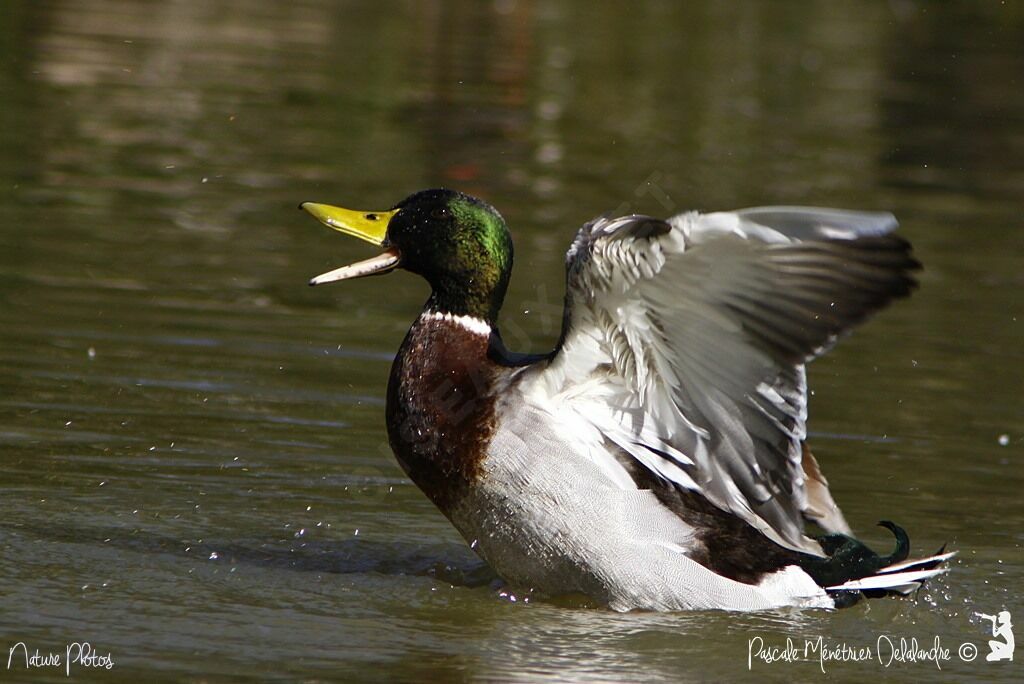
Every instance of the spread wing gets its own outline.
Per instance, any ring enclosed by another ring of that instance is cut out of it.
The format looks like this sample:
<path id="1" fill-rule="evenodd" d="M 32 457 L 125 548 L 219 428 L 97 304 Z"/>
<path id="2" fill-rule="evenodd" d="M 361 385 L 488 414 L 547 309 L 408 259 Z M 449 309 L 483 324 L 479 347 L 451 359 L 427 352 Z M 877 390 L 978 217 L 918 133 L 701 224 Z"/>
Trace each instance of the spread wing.
<path id="1" fill-rule="evenodd" d="M 697 491 L 723 510 L 731 511 L 785 547 L 821 554 L 818 544 L 804 535 L 804 520 L 822 500 L 835 507 L 816 465 L 804 448 L 807 394 L 804 364 L 830 347 L 841 335 L 894 298 L 907 295 L 916 284 L 910 273 L 918 267 L 905 240 L 890 234 L 897 225 L 893 215 L 795 207 L 769 207 L 702 215 L 691 212 L 666 221 L 640 216 L 596 220 L 582 227 L 567 255 L 566 316 L 560 348 L 546 365 L 539 366 L 527 384 L 529 396 L 564 417 L 568 412 L 582 434 L 594 432 L 658 476 L 680 488 Z M 840 512 L 820 517 L 827 530 L 848 531 Z M 616 459 L 608 449 L 592 450 L 591 458 Z M 609 473 L 622 470 L 614 462 L 605 464 Z"/>

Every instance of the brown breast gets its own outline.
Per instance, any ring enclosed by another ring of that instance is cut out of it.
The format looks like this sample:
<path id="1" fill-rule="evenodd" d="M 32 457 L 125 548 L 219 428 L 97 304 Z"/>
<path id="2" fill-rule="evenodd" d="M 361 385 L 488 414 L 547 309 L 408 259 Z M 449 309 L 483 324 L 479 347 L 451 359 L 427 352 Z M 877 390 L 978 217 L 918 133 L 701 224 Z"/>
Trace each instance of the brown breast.
<path id="1" fill-rule="evenodd" d="M 390 443 L 398 461 L 408 475 L 446 515 L 462 493 L 479 477 L 481 465 L 495 425 L 495 379 L 502 368 L 488 359 L 489 335 L 472 331 L 452 320 L 425 313 L 412 326 L 392 367 L 387 396 L 387 424 Z"/>

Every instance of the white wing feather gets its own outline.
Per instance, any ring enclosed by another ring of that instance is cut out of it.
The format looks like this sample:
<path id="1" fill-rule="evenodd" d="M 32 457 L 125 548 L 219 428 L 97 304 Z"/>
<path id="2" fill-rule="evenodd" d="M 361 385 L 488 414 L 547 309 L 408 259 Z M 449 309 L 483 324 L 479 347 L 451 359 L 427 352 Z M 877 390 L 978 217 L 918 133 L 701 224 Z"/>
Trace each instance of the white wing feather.
<path id="1" fill-rule="evenodd" d="M 702 215 L 691 212 L 666 221 L 637 216 L 595 220 L 582 228 L 567 255 L 567 314 L 561 347 L 551 361 L 526 373 L 522 386 L 528 399 L 552 412 L 572 413 L 659 477 L 705 496 L 722 509 L 734 513 L 780 544 L 819 555 L 821 547 L 803 534 L 803 513 L 808 507 L 801 446 L 806 434 L 807 396 L 804 363 L 828 348 L 840 335 L 894 297 L 907 294 L 914 284 L 908 273 L 917 266 L 905 242 L 888 234 L 897 226 L 891 214 L 791 207 L 769 207 Z M 837 510 L 832 531 L 849 531 Z"/>

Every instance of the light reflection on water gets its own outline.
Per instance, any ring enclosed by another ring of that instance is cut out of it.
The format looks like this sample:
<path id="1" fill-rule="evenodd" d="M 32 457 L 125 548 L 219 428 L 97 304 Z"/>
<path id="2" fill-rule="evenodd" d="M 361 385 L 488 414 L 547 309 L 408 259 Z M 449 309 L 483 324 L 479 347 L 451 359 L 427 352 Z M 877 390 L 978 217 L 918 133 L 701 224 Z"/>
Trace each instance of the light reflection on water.
<path id="1" fill-rule="evenodd" d="M 82 638 L 115 655 L 113 675 L 132 680 L 141 672 L 350 677 L 413 679 L 689 680 L 745 678 L 748 639 L 824 638 L 871 645 L 880 633 L 985 643 L 973 611 L 1024 610 L 1015 590 L 1021 583 L 1024 348 L 1021 290 L 1024 93 L 1010 85 L 1024 69 L 1024 15 L 1011 6 L 865 6 L 690 3 L 595 7 L 587 3 L 414 3 L 382 7 L 252 1 L 219 7 L 193 3 L 10 3 L 0 23 L 0 368 L 0 577 L 5 577 L 0 642 L 22 640 L 45 651 Z M 371 281 L 309 292 L 306 278 L 367 253 L 306 221 L 293 207 L 307 198 L 382 209 L 419 187 L 443 184 L 487 197 L 505 214 L 517 240 L 517 266 L 502 323 L 507 341 L 524 350 L 545 351 L 557 339 L 564 250 L 578 224 L 605 210 L 668 212 L 773 203 L 808 203 L 894 210 L 925 265 L 919 290 L 811 367 L 813 443 L 847 516 L 870 544 L 892 543 L 874 521 L 890 517 L 907 527 L 922 552 L 948 543 L 962 552 L 952 571 L 911 601 L 876 601 L 838 613 L 635 615 L 500 597 L 492 576 L 392 462 L 383 435 L 382 398 L 392 355 L 427 292 L 407 274 Z M 943 669 L 965 678 L 1013 679 L 1013 669 L 953 662 Z M 813 676 L 814 666 L 775 664 L 746 675 Z M 884 670 L 836 662 L 828 671 L 850 678 Z M 926 672 L 918 665 L 883 672 L 910 680 Z"/>

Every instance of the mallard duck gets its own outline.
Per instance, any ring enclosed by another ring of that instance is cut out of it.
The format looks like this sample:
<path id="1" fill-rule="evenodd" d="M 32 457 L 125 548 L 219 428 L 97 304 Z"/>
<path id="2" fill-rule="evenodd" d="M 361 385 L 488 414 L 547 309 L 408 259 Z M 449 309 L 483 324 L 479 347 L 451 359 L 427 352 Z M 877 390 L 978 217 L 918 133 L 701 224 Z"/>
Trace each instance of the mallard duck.
<path id="1" fill-rule="evenodd" d="M 896 537 L 895 552 L 881 556 L 854 538 L 806 441 L 807 393 L 805 366 L 866 317 L 916 287 L 910 243 L 892 234 L 897 224 L 892 214 L 800 207 L 767 207 L 704 214 L 689 212 L 665 220 L 643 215 L 598 218 L 582 226 L 568 250 L 564 322 L 557 348 L 545 355 L 523 355 L 507 351 L 496 326 L 514 262 L 512 241 L 504 219 L 490 204 L 454 190 L 432 189 L 414 193 L 387 211 L 357 211 L 307 201 L 300 207 L 329 227 L 384 248 L 378 256 L 316 276 L 311 286 L 405 269 L 426 279 L 433 290 L 396 355 L 387 389 L 386 422 L 390 445 L 401 467 L 508 586 L 543 596 L 580 595 L 615 610 L 766 609 L 788 606 L 832 608 L 878 594 L 911 592 L 940 571 L 951 552 L 908 561 L 909 541 L 901 527 L 883 521 Z"/>

